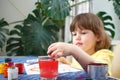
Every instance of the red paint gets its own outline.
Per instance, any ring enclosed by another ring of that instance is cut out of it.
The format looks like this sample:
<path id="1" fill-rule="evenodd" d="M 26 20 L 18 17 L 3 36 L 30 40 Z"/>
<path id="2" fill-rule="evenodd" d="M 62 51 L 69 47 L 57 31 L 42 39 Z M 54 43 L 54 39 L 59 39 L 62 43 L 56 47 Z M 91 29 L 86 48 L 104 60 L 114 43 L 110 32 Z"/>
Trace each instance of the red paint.
<path id="1" fill-rule="evenodd" d="M 9 67 L 8 64 L 5 64 L 4 69 L 4 78 L 7 78 L 8 76 L 8 75 L 7 71 Z"/>
<path id="2" fill-rule="evenodd" d="M 15 66 L 18 67 L 18 72 L 19 74 L 23 74 L 24 72 L 24 64 L 20 63 L 16 63 Z"/>

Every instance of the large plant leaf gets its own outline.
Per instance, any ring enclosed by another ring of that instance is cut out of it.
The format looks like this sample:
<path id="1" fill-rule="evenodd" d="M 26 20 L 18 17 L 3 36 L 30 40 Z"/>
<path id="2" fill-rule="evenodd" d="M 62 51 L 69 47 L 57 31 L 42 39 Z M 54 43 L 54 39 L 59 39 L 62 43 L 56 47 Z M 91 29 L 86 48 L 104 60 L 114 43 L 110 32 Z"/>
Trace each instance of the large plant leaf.
<path id="1" fill-rule="evenodd" d="M 100 17 L 102 21 L 111 20 L 112 22 L 112 17 L 108 15 L 105 15 L 108 13 L 104 12 L 100 11 L 102 12 L 98 12 L 97 15 L 98 16 Z"/>
<path id="2" fill-rule="evenodd" d="M 104 25 L 104 27 L 106 31 L 110 32 L 111 35 L 110 35 L 113 39 L 115 35 L 115 27 L 113 23 L 110 21 L 112 21 L 112 17 L 109 15 L 107 15 L 107 13 L 103 11 L 101 11 L 96 14 L 102 21 Z M 108 26 L 110 27 L 107 27 Z"/>
<path id="3" fill-rule="evenodd" d="M 12 56 L 10 55 L 15 55 L 20 56 L 21 55 L 25 55 L 24 52 L 24 46 L 22 40 L 22 34 L 21 29 L 22 31 L 22 26 L 21 25 L 17 25 L 13 27 L 15 28 L 9 32 L 10 36 L 7 41 L 6 52 L 7 50 L 7 55 Z"/>
<path id="4" fill-rule="evenodd" d="M 71 8 L 69 3 L 68 0 L 50 0 L 49 3 L 49 5 L 47 9 L 49 9 L 45 11 L 47 11 L 47 15 L 54 19 L 59 20 L 64 20 L 66 17 L 67 16 L 69 15 Z M 43 1 L 45 0 L 41 0 Z"/>
<path id="5" fill-rule="evenodd" d="M 57 32 L 56 33 L 57 28 L 56 30 L 57 27 L 53 25 L 49 25 L 44 27 L 41 26 L 43 25 L 39 25 L 41 24 L 37 22 L 33 22 L 32 24 L 31 22 L 32 26 L 24 26 L 23 31 L 24 36 L 23 37 L 25 46 L 25 50 L 26 54 L 37 55 L 47 55 L 46 52 L 49 45 L 54 42 L 58 41 Z"/>
<path id="6" fill-rule="evenodd" d="M 6 39 L 6 35 L 8 35 L 9 30 L 4 27 L 8 25 L 8 24 L 4 19 L 4 18 L 0 20 L 0 48 L 2 48 L 5 44 L 7 37 Z"/>
<path id="7" fill-rule="evenodd" d="M 58 27 L 62 27 L 64 25 L 65 19 L 69 14 L 71 9 L 71 7 L 68 1 L 69 0 L 41 0 L 41 1 L 36 3 L 38 9 L 40 9 L 42 16 L 43 16 L 47 19 L 44 21 L 43 20 L 43 25 L 48 19 L 52 19 L 50 20 L 52 21 L 58 25 L 60 26 Z"/>

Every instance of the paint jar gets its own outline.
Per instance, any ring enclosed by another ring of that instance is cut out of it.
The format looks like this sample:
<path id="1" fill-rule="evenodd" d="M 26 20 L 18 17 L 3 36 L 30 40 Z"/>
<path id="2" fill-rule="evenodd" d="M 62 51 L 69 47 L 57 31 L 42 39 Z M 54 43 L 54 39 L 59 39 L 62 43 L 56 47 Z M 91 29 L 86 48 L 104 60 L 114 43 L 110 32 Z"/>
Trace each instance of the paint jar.
<path id="1" fill-rule="evenodd" d="M 25 73 L 24 72 L 24 64 L 22 63 L 16 63 L 15 65 L 18 69 L 18 73 L 21 74 Z"/>
<path id="2" fill-rule="evenodd" d="M 8 80 L 18 80 L 18 68 L 16 67 L 11 67 L 13 68 L 8 68 Z"/>
<path id="3" fill-rule="evenodd" d="M 5 63 L 4 70 L 4 78 L 8 78 L 8 68 L 10 68 L 14 66 L 14 62 L 7 62 L 9 63 Z"/>
<path id="4" fill-rule="evenodd" d="M 0 74 L 3 74 L 4 73 L 4 69 L 5 63 L 0 63 Z"/>
<path id="5" fill-rule="evenodd" d="M 4 69 L 4 78 L 7 78 L 8 76 L 7 71 L 9 66 L 7 65 L 9 64 L 5 64 Z"/>

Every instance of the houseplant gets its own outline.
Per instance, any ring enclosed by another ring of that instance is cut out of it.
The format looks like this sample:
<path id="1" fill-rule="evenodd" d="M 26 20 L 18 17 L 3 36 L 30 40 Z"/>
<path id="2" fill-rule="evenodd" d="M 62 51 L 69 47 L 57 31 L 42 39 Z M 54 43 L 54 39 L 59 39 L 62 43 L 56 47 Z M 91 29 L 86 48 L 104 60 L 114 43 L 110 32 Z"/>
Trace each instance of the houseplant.
<path id="1" fill-rule="evenodd" d="M 6 35 L 8 34 L 9 30 L 4 27 L 9 25 L 8 24 L 7 21 L 3 20 L 5 19 L 4 18 L 0 19 L 0 45 L 1 51 L 2 49 L 5 44 L 7 38 Z"/>
<path id="2" fill-rule="evenodd" d="M 13 35 L 17 35 L 19 37 L 10 37 L 7 42 L 7 45 L 6 50 L 8 55 L 46 55 L 47 48 L 50 44 L 59 40 L 58 33 L 61 27 L 64 26 L 65 18 L 69 15 L 70 9 L 71 8 L 69 3 L 68 0 L 42 0 L 40 1 L 38 0 L 36 4 L 36 9 L 33 10 L 33 14 L 29 14 L 27 18 L 22 22 L 24 23 L 20 25 L 16 25 L 14 29 L 10 31 L 10 35 L 13 36 Z M 60 3 L 62 4 L 59 4 Z"/>

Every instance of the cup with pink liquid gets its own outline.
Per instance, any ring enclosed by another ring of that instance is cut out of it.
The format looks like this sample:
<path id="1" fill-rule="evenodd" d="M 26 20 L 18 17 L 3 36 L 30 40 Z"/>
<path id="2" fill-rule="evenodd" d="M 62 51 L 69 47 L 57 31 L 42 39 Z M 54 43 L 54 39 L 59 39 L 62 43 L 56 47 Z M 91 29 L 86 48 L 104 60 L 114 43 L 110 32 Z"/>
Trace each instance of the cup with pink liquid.
<path id="1" fill-rule="evenodd" d="M 39 66 L 40 72 L 40 79 L 43 80 L 56 80 L 58 75 L 58 61 L 54 59 L 52 59 L 48 56 L 39 56 L 38 59 Z"/>

